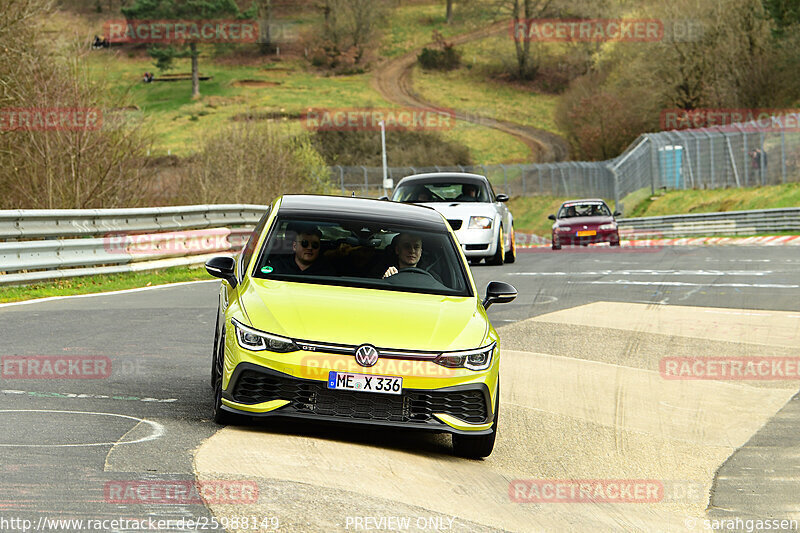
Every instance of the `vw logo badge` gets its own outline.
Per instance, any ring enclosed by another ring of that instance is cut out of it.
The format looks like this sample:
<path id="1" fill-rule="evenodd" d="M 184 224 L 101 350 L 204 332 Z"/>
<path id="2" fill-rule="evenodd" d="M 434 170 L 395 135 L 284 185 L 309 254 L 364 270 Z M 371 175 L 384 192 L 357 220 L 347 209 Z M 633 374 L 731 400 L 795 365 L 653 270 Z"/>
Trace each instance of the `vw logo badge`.
<path id="1" fill-rule="evenodd" d="M 367 367 L 374 366 L 377 362 L 379 357 L 377 349 L 373 346 L 368 344 L 365 344 L 358 347 L 355 352 L 355 360 L 360 366 Z"/>

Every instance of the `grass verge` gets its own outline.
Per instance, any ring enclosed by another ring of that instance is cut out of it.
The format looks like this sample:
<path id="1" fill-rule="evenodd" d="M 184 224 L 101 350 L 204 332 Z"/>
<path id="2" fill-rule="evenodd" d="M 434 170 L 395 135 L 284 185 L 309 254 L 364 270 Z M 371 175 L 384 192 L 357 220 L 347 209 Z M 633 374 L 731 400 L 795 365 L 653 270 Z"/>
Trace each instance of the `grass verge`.
<path id="1" fill-rule="evenodd" d="M 100 275 L 81 277 L 44 282 L 23 286 L 0 287 L 0 303 L 11 302 L 50 297 L 72 295 L 108 292 L 127 289 L 181 282 L 213 279 L 201 266 L 196 267 L 176 267 L 160 270 L 142 272 Z"/>
<path id="2" fill-rule="evenodd" d="M 790 184 L 752 188 L 740 188 L 701 190 L 659 191 L 654 195 L 649 195 L 649 189 L 646 189 L 647 194 L 642 194 L 638 191 L 628 196 L 623 202 L 626 208 L 625 217 L 640 217 L 747 210 L 793 207 L 800 207 L 800 183 L 788 183 Z"/>

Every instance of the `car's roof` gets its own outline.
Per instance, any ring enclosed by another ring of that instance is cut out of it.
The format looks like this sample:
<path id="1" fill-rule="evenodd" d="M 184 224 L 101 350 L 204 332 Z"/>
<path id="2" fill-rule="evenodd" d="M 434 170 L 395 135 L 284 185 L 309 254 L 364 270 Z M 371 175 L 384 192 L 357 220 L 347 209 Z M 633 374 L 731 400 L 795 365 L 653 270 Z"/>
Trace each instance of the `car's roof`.
<path id="1" fill-rule="evenodd" d="M 416 183 L 420 184 L 440 182 L 443 181 L 451 183 L 476 183 L 485 184 L 489 182 L 486 177 L 482 175 L 468 173 L 454 172 L 438 172 L 419 174 L 403 177 L 397 184 L 398 188 L 402 184 Z"/>
<path id="2" fill-rule="evenodd" d="M 584 199 L 572 200 L 564 202 L 562 205 L 584 204 L 588 203 L 592 204 L 593 203 L 600 203 L 605 204 L 606 202 L 602 199 L 595 198 L 593 199 Z"/>
<path id="3" fill-rule="evenodd" d="M 429 207 L 410 204 L 371 199 L 335 196 L 313 195 L 286 195 L 282 197 L 278 214 L 294 216 L 305 216 L 324 219 L 339 220 L 346 218 L 350 218 L 372 222 L 390 222 L 432 231 L 447 231 L 447 227 L 443 218 L 437 211 Z"/>

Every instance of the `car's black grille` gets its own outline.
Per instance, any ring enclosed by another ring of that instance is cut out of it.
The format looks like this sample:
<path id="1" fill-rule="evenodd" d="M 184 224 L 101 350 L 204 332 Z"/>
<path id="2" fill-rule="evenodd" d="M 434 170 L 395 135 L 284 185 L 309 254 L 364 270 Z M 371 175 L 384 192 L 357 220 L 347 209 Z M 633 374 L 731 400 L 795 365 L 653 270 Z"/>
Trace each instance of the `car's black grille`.
<path id="1" fill-rule="evenodd" d="M 462 225 L 463 221 L 462 220 L 454 219 L 448 219 L 448 222 L 454 231 L 456 231 L 460 229 Z"/>
<path id="2" fill-rule="evenodd" d="M 488 244 L 479 245 L 469 244 L 467 245 L 466 246 L 466 250 L 469 251 L 485 250 L 489 248 Z"/>
<path id="3" fill-rule="evenodd" d="M 232 394 L 234 401 L 245 404 L 255 404 L 277 399 L 289 400 L 290 404 L 281 409 L 303 413 L 346 418 L 392 422 L 419 423 L 438 422 L 432 413 L 445 413 L 470 423 L 485 423 L 488 417 L 484 394 L 479 390 L 449 391 L 420 391 L 408 390 L 399 395 L 333 390 L 328 389 L 324 383 L 283 378 L 251 370 L 245 370 L 240 374 Z"/>

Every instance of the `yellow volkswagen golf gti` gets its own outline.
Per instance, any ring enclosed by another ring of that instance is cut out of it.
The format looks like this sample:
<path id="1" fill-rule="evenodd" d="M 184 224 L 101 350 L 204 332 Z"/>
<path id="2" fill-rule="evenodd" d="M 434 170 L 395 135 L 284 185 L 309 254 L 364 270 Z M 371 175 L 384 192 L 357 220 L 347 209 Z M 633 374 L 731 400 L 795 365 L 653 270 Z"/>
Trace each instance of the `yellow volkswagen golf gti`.
<path id="1" fill-rule="evenodd" d="M 215 257 L 205 264 L 209 273 L 222 279 L 212 365 L 215 421 L 221 424 L 237 423 L 247 417 L 282 416 L 452 433 L 454 453 L 466 457 L 487 457 L 493 449 L 498 422 L 500 357 L 498 336 L 485 313 L 490 304 L 512 301 L 517 290 L 505 282 L 490 282 L 482 302 L 455 234 L 440 213 L 427 207 L 375 200 L 327 196 L 289 195 L 277 198 L 255 228 L 242 252 L 236 257 Z"/>

